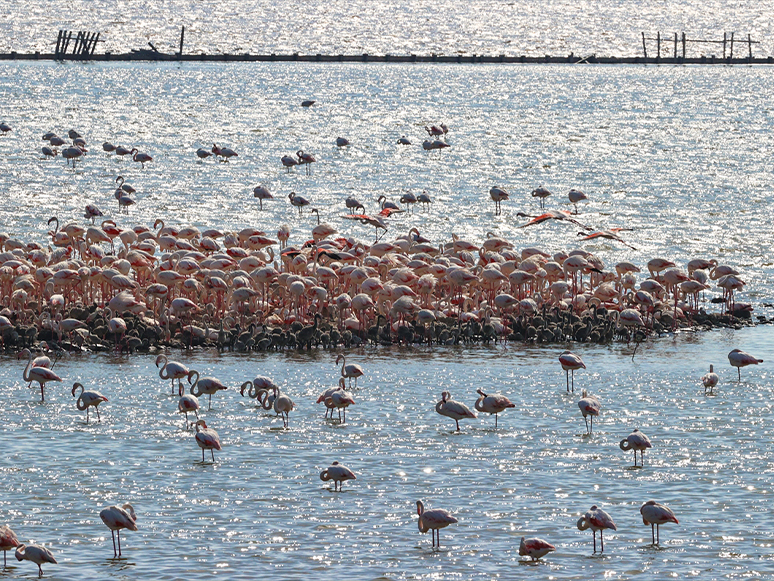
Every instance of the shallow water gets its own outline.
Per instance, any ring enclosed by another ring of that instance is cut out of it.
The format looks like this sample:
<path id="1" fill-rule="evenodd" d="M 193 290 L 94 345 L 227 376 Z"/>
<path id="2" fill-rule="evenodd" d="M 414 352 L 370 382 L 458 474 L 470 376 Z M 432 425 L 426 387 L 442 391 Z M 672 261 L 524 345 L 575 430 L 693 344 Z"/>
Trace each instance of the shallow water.
<path id="1" fill-rule="evenodd" d="M 61 565 L 45 567 L 47 578 L 80 579 L 88 577 L 176 579 L 181 576 L 247 578 L 270 571 L 287 580 L 314 572 L 363 578 L 513 578 L 521 535 L 540 535 L 558 546 L 543 564 L 520 566 L 520 578 L 654 577 L 744 578 L 772 571 L 770 512 L 773 467 L 766 442 L 772 430 L 770 374 L 765 366 L 743 369 L 741 384 L 724 359 L 730 349 L 740 345 L 768 361 L 773 355 L 768 327 L 661 338 L 641 347 L 633 359 L 626 345 L 575 347 L 589 368 L 576 374 L 577 393 L 567 395 L 564 375 L 556 359 L 562 347 L 368 348 L 348 354 L 365 369 L 344 425 L 323 420 L 323 406 L 313 404 L 318 394 L 338 379 L 332 353 L 253 354 L 175 353 L 173 358 L 225 382 L 230 389 L 215 396 L 205 421 L 219 432 L 224 449 L 203 464 L 191 431 L 185 431 L 168 383 L 158 378 L 151 354 L 117 358 L 108 354 L 68 356 L 55 367 L 68 383 L 49 386 L 45 405 L 20 381 L 21 364 L 5 359 L 0 377 L 5 385 L 3 420 L 8 435 L 1 471 L 5 489 L 0 510 L 21 536 L 51 546 Z M 434 406 L 444 388 L 472 407 L 476 388 L 509 396 L 518 406 L 500 415 L 498 430 L 490 416 L 461 422 L 461 433 L 454 433 L 454 422 L 435 413 Z M 285 431 L 279 418 L 239 396 L 238 386 L 258 373 L 272 377 L 298 404 Z M 137 509 L 139 532 L 123 534 L 124 560 L 111 560 L 110 538 L 97 514 L 104 505 L 130 500 Z M 416 529 L 415 500 L 453 511 L 460 523 L 441 532 L 442 550 L 435 553 Z M 619 532 L 606 534 L 606 553 L 592 557 L 590 534 L 576 530 L 576 520 L 594 503 L 611 513 Z M 651 497 L 673 508 L 681 524 L 664 526 L 661 548 L 653 548 L 637 511 Z M 111 400 L 101 406 L 103 422 L 86 424 L 67 389 L 73 380 L 98 388 Z M 645 455 L 645 468 L 632 469 L 632 455 L 619 450 L 617 442 L 638 426 L 655 445 Z M 588 389 L 600 397 L 603 412 L 589 437 L 576 404 L 579 389 Z M 359 476 L 336 494 L 317 476 L 334 459 L 346 464 Z M 704 396 L 699 380 L 711 362 L 722 377 L 715 396 Z"/>
<path id="2" fill-rule="evenodd" d="M 315 398 L 338 379 L 333 352 L 259 354 L 174 353 L 171 357 L 225 381 L 231 390 L 216 397 L 206 419 L 221 435 L 225 450 L 205 464 L 150 356 L 69 356 L 56 365 L 66 385 L 49 387 L 45 406 L 21 383 L 21 363 L 6 357 L 0 366 L 4 389 L 1 418 L 7 429 L 0 517 L 27 539 L 51 545 L 61 564 L 44 568 L 48 578 L 178 579 L 182 576 L 242 578 L 272 570 L 279 579 L 330 572 L 359 578 L 513 578 L 520 536 L 541 535 L 559 548 L 541 565 L 518 567 L 522 578 L 658 577 L 743 578 L 771 574 L 770 501 L 770 328 L 663 337 L 639 348 L 633 362 L 631 347 L 570 345 L 589 365 L 575 380 L 601 397 L 604 415 L 588 438 L 574 396 L 567 396 L 557 358 L 563 347 L 383 348 L 353 350 L 349 358 L 367 368 L 345 426 L 325 422 Z M 396 200 L 403 188 L 432 195 L 433 207 L 390 220 L 389 238 L 416 226 L 434 242 L 448 241 L 452 232 L 480 241 L 489 229 L 517 243 L 553 251 L 579 246 L 575 226 L 556 224 L 522 230 L 517 212 L 539 209 L 528 193 L 539 184 L 555 190 L 548 206 L 567 209 L 566 191 L 577 186 L 590 195 L 578 218 L 598 228 L 630 226 L 625 237 L 638 252 L 607 243 L 583 244 L 610 265 L 625 258 L 642 266 L 654 255 L 685 261 L 698 256 L 715 257 L 740 269 L 749 286 L 741 297 L 767 316 L 773 287 L 771 263 L 771 79 L 767 70 L 746 68 L 229 65 L 196 65 L 1 63 L 0 80 L 11 134 L 0 138 L 0 225 L 13 236 L 44 241 L 48 216 L 79 220 L 86 202 L 113 213 L 115 178 L 120 173 L 140 191 L 129 217 L 113 215 L 123 227 L 164 217 L 169 223 L 236 229 L 252 224 L 273 232 L 284 221 L 293 227 L 292 241 L 306 240 L 314 220 L 291 209 L 285 197 L 292 190 L 308 197 L 342 233 L 370 241 L 371 230 L 341 220 L 345 195 L 358 195 L 373 213 L 379 193 Z M 493 417 L 463 423 L 460 435 L 433 408 L 444 388 L 471 406 L 476 387 L 506 394 L 517 403 L 493 430 Z M 271 375 L 298 404 L 289 429 L 235 392 L 239 384 L 259 374 Z M 74 172 L 61 159 L 39 160 L 40 136 L 49 129 L 64 134 L 73 126 L 83 133 L 93 150 Z M 108 535 L 97 514 L 103 506 L 129 500 L 137 508 L 140 531 L 123 535 L 126 560 L 112 561 Z M 453 511 L 461 523 L 441 532 L 442 551 L 434 553 L 416 527 L 414 500 Z M 606 536 L 605 555 L 592 557 L 589 533 L 576 531 L 575 520 L 595 502 L 613 514 L 620 532 Z M 681 524 L 665 526 L 662 548 L 653 550 L 637 510 L 650 497 L 672 506 Z M 85 424 L 67 388 L 76 380 L 107 395 L 102 424 Z M 654 440 L 643 469 L 633 470 L 617 442 L 637 426 Z M 145 168 L 104 155 L 98 144 L 107 139 L 152 153 L 154 161 Z M 345 463 L 359 474 L 340 494 L 331 493 L 318 475 L 333 459 Z M 451 147 L 439 156 L 420 150 L 424 124 L 447 122 Z M 278 159 L 302 147 L 319 158 L 310 174 L 284 172 Z M 241 155 L 230 163 L 198 163 L 193 151 L 214 142 L 235 148 Z M 744 372 L 738 384 L 724 358 L 736 346 L 768 362 Z M 698 379 L 713 362 L 723 379 L 715 397 L 704 397 Z M 496 218 L 487 191 L 493 184 L 508 188 L 513 196 Z M 276 195 L 259 214 L 251 189 L 265 182 Z M 339 134 L 354 142 L 345 152 L 332 144 Z M 411 149 L 394 145 L 402 133 L 415 140 Z M 24 562 L 12 574 L 33 576 L 34 566 Z M 319 101 L 309 110 L 297 106 L 306 97 Z"/>

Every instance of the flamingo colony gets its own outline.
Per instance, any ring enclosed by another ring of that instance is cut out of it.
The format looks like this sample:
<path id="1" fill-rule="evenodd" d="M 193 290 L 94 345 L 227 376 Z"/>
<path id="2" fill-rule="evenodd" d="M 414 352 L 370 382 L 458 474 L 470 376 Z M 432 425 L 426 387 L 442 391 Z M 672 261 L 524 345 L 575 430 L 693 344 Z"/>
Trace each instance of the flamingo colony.
<path id="1" fill-rule="evenodd" d="M 34 358 L 28 346 L 50 351 L 114 348 L 131 352 L 159 344 L 182 346 L 209 345 L 236 350 L 356 346 L 365 342 L 451 344 L 476 340 L 540 342 L 634 340 L 689 324 L 737 324 L 753 310 L 733 297 L 745 285 L 734 268 L 714 260 L 692 259 L 683 271 L 672 261 L 657 257 L 646 263 L 650 276 L 637 285 L 638 266 L 621 261 L 609 272 L 599 258 L 582 250 L 549 254 L 533 247 L 516 251 L 513 244 L 491 234 L 480 245 L 454 236 L 451 241 L 433 244 L 414 229 L 390 242 L 378 242 L 379 232 L 389 228 L 384 219 L 405 210 L 381 198 L 379 215 L 351 214 L 343 217 L 376 227 L 377 241 L 372 245 L 339 236 L 335 227 L 318 222 L 308 241 L 288 246 L 290 228 L 281 225 L 275 241 L 262 230 L 249 227 L 237 232 L 169 226 L 159 219 L 152 230 L 142 224 L 124 230 L 109 218 L 94 226 L 102 211 L 88 204 L 84 217 L 93 223 L 85 227 L 71 221 L 60 227 L 57 217 L 47 245 L 20 241 L 0 232 L 0 285 L 10 301 L 0 312 L 0 330 L 5 347 L 24 346 L 24 381 L 38 384 L 43 402 L 46 383 L 63 381 L 47 356 Z M 228 387 L 161 355 L 156 360 L 160 379 L 178 383 L 178 413 L 195 413 L 195 441 L 203 452 L 223 449 L 218 433 L 199 418 L 199 396 L 214 395 Z M 245 382 L 240 392 L 282 416 L 285 429 L 296 404 L 267 377 Z M 356 402 L 344 383 L 365 375 L 361 366 L 343 361 L 339 386 L 327 390 L 318 398 L 331 418 Z M 51 551 L 41 546 L 21 544 L 8 526 L 0 527 L 0 548 L 34 564 L 57 563 Z M 114 557 L 121 557 L 120 529 L 137 530 L 135 509 L 128 503 L 103 509 L 100 516 L 113 535 Z M 44 157 L 61 155 L 74 165 L 89 151 L 80 133 L 70 130 L 71 145 L 52 132 L 45 135 Z M 433 546 L 440 546 L 439 530 L 459 521 L 444 509 L 427 510 L 417 501 L 419 531 L 433 533 Z M 597 530 L 603 552 L 603 529 L 618 530 L 609 514 L 595 505 L 577 521 L 578 530 L 592 529 L 595 553 Z M 659 543 L 658 525 L 678 521 L 671 509 L 650 499 L 640 509 L 644 525 L 651 524 L 654 545 Z M 455 420 L 477 418 L 476 413 L 445 391 L 436 406 L 437 413 Z M 506 396 L 478 391 L 477 412 L 496 415 L 515 406 Z M 93 407 L 101 423 L 98 406 L 108 398 L 75 382 L 72 389 L 79 411 Z M 699 293 L 709 290 L 710 279 L 723 291 L 721 315 L 713 317 L 699 306 Z M 522 537 L 518 553 L 536 561 L 557 548 L 543 539 Z M 340 491 L 342 482 L 358 478 L 353 471 L 335 461 L 319 475 Z M 590 432 L 602 406 L 599 399 L 585 390 L 578 405 Z M 579 357 L 566 350 L 558 359 L 567 376 L 567 392 L 574 391 L 574 371 L 587 368 Z M 102 151 L 130 157 L 143 167 L 154 159 L 146 153 L 105 142 Z M 551 220 L 567 221 L 590 230 L 567 212 L 551 210 L 530 218 L 525 227 Z M 619 446 L 642 454 L 653 444 L 636 428 Z M 115 197 L 121 210 L 129 210 L 135 190 L 119 175 Z M 213 155 L 225 162 L 239 156 L 234 150 L 214 144 L 210 151 L 201 148 L 195 152 L 201 161 Z M 735 348 L 728 357 L 741 382 L 741 367 L 763 362 Z M 301 151 L 281 159 L 286 169 L 318 162 L 312 154 Z M 586 234 L 584 239 L 604 237 L 631 247 L 618 236 L 623 227 Z M 496 185 L 489 190 L 498 214 L 510 194 Z M 719 379 L 712 366 L 701 382 L 711 394 Z M 429 209 L 428 194 L 402 196 L 403 205 L 422 203 Z M 423 142 L 423 149 L 440 151 L 451 144 L 437 139 Z M 310 201 L 291 192 L 289 200 L 300 212 Z M 264 185 L 253 190 L 260 203 L 274 198 Z M 543 207 L 551 192 L 542 186 L 532 192 Z M 425 128 L 431 138 L 446 137 L 447 126 Z M 573 188 L 568 197 L 574 207 L 588 196 Z M 365 209 L 354 197 L 345 203 L 350 212 Z M 352 145 L 344 138 L 336 138 L 338 148 Z M 190 384 L 190 394 L 184 394 L 183 378 Z M 411 145 L 405 135 L 397 143 Z"/>

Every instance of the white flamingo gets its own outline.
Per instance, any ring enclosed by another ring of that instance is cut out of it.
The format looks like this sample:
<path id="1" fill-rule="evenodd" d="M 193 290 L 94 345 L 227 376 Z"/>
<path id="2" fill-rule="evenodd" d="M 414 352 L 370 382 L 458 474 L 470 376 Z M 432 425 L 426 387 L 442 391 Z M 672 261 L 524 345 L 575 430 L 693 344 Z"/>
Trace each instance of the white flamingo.
<path id="1" fill-rule="evenodd" d="M 582 413 L 587 429 L 587 433 L 591 434 L 593 427 L 593 417 L 598 416 L 601 408 L 601 404 L 597 397 L 591 394 L 588 394 L 586 390 L 583 390 L 582 395 L 582 399 L 578 401 L 578 406 Z M 591 425 L 589 428 L 589 421 L 586 416 L 591 416 Z"/>
<path id="2" fill-rule="evenodd" d="M 198 412 L 200 405 L 197 396 L 186 394 L 181 396 L 178 402 L 178 413 L 185 413 L 185 424 L 187 429 L 189 426 L 188 413 L 194 413 L 199 420 Z"/>
<path id="3" fill-rule="evenodd" d="M 58 375 L 51 370 L 45 367 L 34 367 L 31 353 L 30 353 L 28 362 L 23 373 L 23 380 L 30 383 L 34 381 L 39 383 L 41 394 L 41 402 L 44 402 L 44 388 L 46 383 L 53 381 L 61 382 L 63 380 Z"/>
<path id="4" fill-rule="evenodd" d="M 290 397 L 281 393 L 279 387 L 275 385 L 273 388 L 274 394 L 274 409 L 276 413 L 283 416 L 283 424 L 286 429 L 289 424 L 289 412 L 295 408 L 295 404 Z"/>
<path id="5" fill-rule="evenodd" d="M 42 546 L 33 544 L 29 545 L 22 543 L 16 547 L 15 556 L 18 561 L 28 560 L 38 565 L 39 569 L 39 578 L 42 577 L 42 563 L 48 563 L 57 564 L 57 561 L 50 550 Z"/>
<path id="6" fill-rule="evenodd" d="M 737 368 L 738 372 L 739 381 L 741 381 L 741 375 L 740 371 L 742 366 L 743 367 L 754 364 L 756 365 L 763 362 L 763 359 L 758 359 L 739 349 L 734 349 L 728 354 L 728 358 L 731 365 Z"/>
<path id="7" fill-rule="evenodd" d="M 7 567 L 7 560 L 6 556 L 7 551 L 13 549 L 19 545 L 18 538 L 11 528 L 7 526 L 0 526 L 0 548 L 4 553 L 4 568 Z"/>
<path id="8" fill-rule="evenodd" d="M 497 426 L 497 422 L 498 414 L 508 408 L 515 408 L 516 406 L 506 397 L 500 394 L 488 395 L 479 389 L 477 392 L 480 396 L 475 403 L 474 406 L 477 411 L 485 413 L 494 414 L 496 419 L 496 428 Z"/>
<path id="9" fill-rule="evenodd" d="M 565 351 L 560 355 L 559 359 L 562 369 L 566 371 L 567 385 L 567 392 L 570 393 L 570 372 L 572 372 L 572 392 L 574 392 L 574 371 L 582 368 L 585 369 L 586 367 L 580 356 L 577 355 L 569 351 Z"/>
<path id="10" fill-rule="evenodd" d="M 327 481 L 334 480 L 334 491 L 341 491 L 341 487 L 344 481 L 357 479 L 353 471 L 335 461 L 331 465 L 320 474 L 320 479 L 323 481 Z"/>
<path id="11" fill-rule="evenodd" d="M 460 431 L 458 420 L 465 418 L 477 418 L 476 414 L 469 409 L 465 404 L 452 400 L 449 392 L 445 390 L 442 394 L 442 398 L 436 405 L 436 412 L 444 416 L 454 419 L 456 424 L 456 430 Z"/>
<path id="12" fill-rule="evenodd" d="M 417 500 L 417 514 L 419 515 L 418 524 L 419 532 L 424 533 L 430 531 L 433 536 L 433 547 L 437 546 L 440 547 L 440 540 L 439 533 L 440 529 L 459 522 L 454 516 L 445 509 L 439 509 L 425 510 L 422 502 Z"/>
<path id="13" fill-rule="evenodd" d="M 178 395 L 182 396 L 183 392 L 182 379 L 188 377 L 189 373 L 189 369 L 180 363 L 173 361 L 168 361 L 167 355 L 159 355 L 156 359 L 155 363 L 157 368 L 159 368 L 159 377 L 163 380 L 171 379 L 172 385 L 172 393 L 174 396 L 174 383 L 177 378 L 178 381 Z"/>
<path id="14" fill-rule="evenodd" d="M 350 388 L 353 377 L 355 380 L 355 387 L 357 387 L 357 378 L 364 375 L 364 371 L 360 365 L 354 364 L 347 365 L 344 354 L 339 354 L 335 363 L 337 366 L 340 360 L 342 362 L 341 373 L 341 377 L 349 379 Z"/>
<path id="15" fill-rule="evenodd" d="M 339 420 L 341 424 L 346 422 L 346 409 L 348 406 L 356 403 L 351 393 L 337 388 L 325 401 L 325 405 L 331 409 L 331 417 L 334 408 L 339 411 Z M 343 422 L 341 415 L 343 409 L 344 417 Z M 343 382 L 343 377 L 341 381 Z"/>
<path id="16" fill-rule="evenodd" d="M 612 518 L 608 513 L 594 505 L 577 521 L 577 528 L 580 530 L 586 530 L 591 528 L 593 533 L 594 553 L 596 553 L 596 531 L 600 531 L 601 548 L 600 552 L 604 552 L 603 530 L 608 529 L 617 530 L 616 526 Z"/>
<path id="17" fill-rule="evenodd" d="M 317 399 L 316 403 L 323 403 L 326 407 L 325 418 L 327 419 L 329 411 L 332 419 L 332 415 L 333 407 L 328 406 L 328 401 L 333 393 L 339 390 L 345 390 L 346 385 L 344 377 L 340 378 L 337 386 L 326 389 Z"/>
<path id="18" fill-rule="evenodd" d="M 209 394 L 209 405 L 208 409 L 211 409 L 211 396 L 219 391 L 227 390 L 227 387 L 219 380 L 217 378 L 209 377 L 199 378 L 199 372 L 195 370 L 190 370 L 188 376 L 188 381 L 191 385 L 190 394 L 199 397 L 203 394 Z M 195 375 L 197 381 L 191 381 Z"/>
<path id="19" fill-rule="evenodd" d="M 624 439 L 620 441 L 619 446 L 621 450 L 625 451 L 634 450 L 634 465 L 636 468 L 637 451 L 639 450 L 641 454 L 641 462 L 644 466 L 644 453 L 645 449 L 652 448 L 652 445 L 648 437 L 637 429 L 636 429 Z"/>
<path id="20" fill-rule="evenodd" d="M 111 531 L 114 549 L 114 557 L 121 557 L 120 532 L 121 529 L 127 529 L 133 531 L 137 531 L 136 520 L 136 515 L 132 505 L 126 502 L 123 506 L 111 506 L 104 509 L 100 512 L 100 517 L 103 522 Z M 118 537 L 118 550 L 116 554 L 116 533 Z"/>
<path id="21" fill-rule="evenodd" d="M 706 395 L 708 388 L 711 395 L 715 386 L 716 386 L 719 381 L 719 376 L 714 372 L 713 365 L 710 365 L 709 372 L 703 376 L 702 376 L 701 380 L 704 386 L 705 394 Z"/>
<path id="22" fill-rule="evenodd" d="M 101 419 L 98 406 L 103 402 L 107 402 L 109 399 L 97 391 L 86 391 L 83 385 L 77 382 L 73 384 L 73 387 L 71 393 L 75 398 L 77 389 L 80 387 L 81 391 L 76 402 L 77 409 L 81 411 L 85 410 L 87 414 L 87 424 L 89 421 L 89 407 L 94 407 L 98 417 L 98 421 L 101 422 Z"/>

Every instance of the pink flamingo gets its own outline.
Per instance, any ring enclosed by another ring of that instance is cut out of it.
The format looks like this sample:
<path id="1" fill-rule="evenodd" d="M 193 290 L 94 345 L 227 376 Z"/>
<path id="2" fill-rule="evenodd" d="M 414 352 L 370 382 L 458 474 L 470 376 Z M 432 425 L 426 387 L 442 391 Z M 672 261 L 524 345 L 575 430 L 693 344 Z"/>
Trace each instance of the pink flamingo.
<path id="1" fill-rule="evenodd" d="M 669 522 L 680 524 L 673 511 L 667 507 L 658 503 L 654 500 L 650 500 L 641 506 L 640 510 L 643 520 L 644 525 L 650 524 L 652 529 L 652 544 L 656 544 L 660 543 L 659 525 Z M 655 524 L 656 531 L 654 536 L 653 527 Z"/>
<path id="2" fill-rule="evenodd" d="M 634 451 L 634 466 L 637 467 L 636 460 L 637 456 L 636 453 L 639 449 L 641 453 L 641 461 L 644 466 L 644 450 L 653 447 L 648 437 L 637 429 L 635 429 L 627 438 L 620 441 L 619 445 L 620 449 L 625 451 L 632 450 Z"/>
<path id="3" fill-rule="evenodd" d="M 0 526 L 0 548 L 4 553 L 4 567 L 7 567 L 7 561 L 6 557 L 7 551 L 13 549 L 19 545 L 19 543 L 16 534 L 7 526 Z"/>
<path id="4" fill-rule="evenodd" d="M 762 363 L 763 359 L 758 359 L 739 349 L 734 349 L 728 354 L 728 358 L 731 365 L 737 368 L 738 372 L 739 381 L 741 381 L 741 368 L 750 365 Z"/>
<path id="5" fill-rule="evenodd" d="M 320 479 L 323 481 L 327 481 L 334 480 L 334 490 L 341 491 L 341 487 L 344 481 L 357 479 L 353 471 L 335 461 L 330 466 L 320 474 Z"/>
<path id="6" fill-rule="evenodd" d="M 593 427 L 593 417 L 598 416 L 601 408 L 601 404 L 596 396 L 588 394 L 586 390 L 582 390 L 582 399 L 578 401 L 578 406 L 580 409 L 586 423 L 587 433 L 591 434 Z M 589 422 L 586 416 L 591 416 L 591 425 L 589 428 Z"/>
<path id="7" fill-rule="evenodd" d="M 133 531 L 137 531 L 136 520 L 136 514 L 131 504 L 127 503 L 120 507 L 116 505 L 103 509 L 100 513 L 100 517 L 104 524 L 111 530 L 111 534 L 113 538 L 114 552 L 114 557 L 121 557 L 120 534 L 120 529 L 127 529 Z M 116 532 L 118 537 L 118 551 L 116 554 Z"/>
<path id="8" fill-rule="evenodd" d="M 436 412 L 444 416 L 454 419 L 456 424 L 456 431 L 460 432 L 459 420 L 465 418 L 477 418 L 477 415 L 473 412 L 463 403 L 452 400 L 449 392 L 445 390 L 442 394 L 442 399 L 436 405 Z"/>
<path id="9" fill-rule="evenodd" d="M 529 556 L 534 561 L 538 560 L 550 552 L 555 551 L 556 550 L 555 546 L 540 538 L 532 538 L 526 539 L 522 536 L 520 541 L 519 554 L 521 556 Z"/>
<path id="10" fill-rule="evenodd" d="M 617 530 L 615 523 L 609 514 L 595 505 L 593 505 L 577 522 L 577 526 L 579 530 L 583 530 L 592 529 L 594 542 L 594 553 L 596 553 L 596 531 L 600 531 L 601 548 L 600 552 L 604 552 L 603 530 L 608 529 Z"/>
<path id="11" fill-rule="evenodd" d="M 38 382 L 40 386 L 41 394 L 41 402 L 44 402 L 44 387 L 46 383 L 53 381 L 61 382 L 62 378 L 52 371 L 44 367 L 34 367 L 31 352 L 30 354 L 28 362 L 23 373 L 23 380 L 30 383 L 33 381 Z"/>
<path id="12" fill-rule="evenodd" d="M 76 404 L 77 408 L 81 411 L 85 410 L 87 413 L 87 424 L 89 421 L 89 407 L 95 407 L 95 410 L 98 416 L 98 421 L 101 422 L 101 419 L 98 406 L 103 402 L 107 402 L 109 399 L 97 391 L 86 391 L 83 385 L 77 382 L 72 385 L 73 387 L 71 393 L 75 398 L 77 389 L 80 388 L 81 392 L 78 396 Z"/>
<path id="13" fill-rule="evenodd" d="M 564 351 L 559 357 L 559 361 L 562 367 L 562 369 L 566 371 L 567 381 L 567 393 L 570 393 L 570 372 L 572 372 L 572 392 L 574 392 L 574 371 L 581 368 L 585 369 L 586 367 L 580 356 L 577 355 L 569 351 Z"/>
<path id="14" fill-rule="evenodd" d="M 418 526 L 420 532 L 423 533 L 430 531 L 433 536 L 433 547 L 437 546 L 440 547 L 440 541 L 439 532 L 441 528 L 444 528 L 459 521 L 450 513 L 443 509 L 439 509 L 425 510 L 422 502 L 417 500 L 417 514 L 419 515 Z"/>
<path id="15" fill-rule="evenodd" d="M 178 395 L 182 396 L 183 393 L 182 378 L 187 378 L 189 374 L 189 369 L 180 363 L 173 361 L 168 361 L 167 355 L 159 355 L 156 359 L 155 363 L 157 368 L 159 368 L 159 377 L 163 380 L 171 379 L 172 383 L 172 393 L 174 396 L 174 381 L 178 379 Z"/>
<path id="16" fill-rule="evenodd" d="M 484 413 L 494 414 L 496 419 L 496 429 L 497 425 L 498 414 L 508 408 L 515 408 L 516 406 L 506 397 L 500 394 L 490 395 L 485 394 L 482 390 L 478 389 L 477 392 L 480 396 L 475 403 L 474 406 L 477 411 Z"/>
<path id="17" fill-rule="evenodd" d="M 196 429 L 195 438 L 198 446 L 202 449 L 202 462 L 204 462 L 204 452 L 207 448 L 211 451 L 213 463 L 214 461 L 214 450 L 222 450 L 218 433 L 213 428 L 208 428 L 206 422 L 200 419 L 195 423 Z"/>

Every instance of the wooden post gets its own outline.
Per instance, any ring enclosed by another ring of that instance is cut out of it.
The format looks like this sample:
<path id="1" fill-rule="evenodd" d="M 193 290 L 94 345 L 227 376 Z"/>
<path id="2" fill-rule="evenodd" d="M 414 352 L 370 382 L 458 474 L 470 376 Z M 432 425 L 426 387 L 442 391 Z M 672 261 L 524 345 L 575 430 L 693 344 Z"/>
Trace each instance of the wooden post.
<path id="1" fill-rule="evenodd" d="M 76 38 L 75 45 L 74 43 L 72 54 L 76 54 L 79 52 L 82 41 L 83 43 L 84 35 L 85 34 L 83 31 L 79 31 Z"/>
<path id="2" fill-rule="evenodd" d="M 734 32 L 731 33 L 730 42 L 730 54 L 729 58 L 732 59 L 733 59 L 733 55 L 734 37 Z"/>
<path id="3" fill-rule="evenodd" d="M 677 57 L 677 53 L 678 35 L 676 31 L 674 34 L 674 58 L 676 61 Z"/>
<path id="4" fill-rule="evenodd" d="M 660 36 L 660 32 L 657 32 L 657 58 L 660 58 L 660 47 L 661 41 Z"/>
<path id="5" fill-rule="evenodd" d="M 63 38 L 64 32 L 61 28 L 58 32 L 57 41 L 55 51 L 55 55 L 61 54 L 60 53 L 60 46 Z"/>
<path id="6" fill-rule="evenodd" d="M 684 31 L 682 34 L 682 56 L 684 60 L 686 57 L 686 35 Z"/>
<path id="7" fill-rule="evenodd" d="M 644 58 L 647 59 L 647 52 L 646 45 L 645 34 L 646 33 L 642 32 L 642 42 L 643 48 Z"/>
<path id="8" fill-rule="evenodd" d="M 98 43 L 101 32 L 97 32 L 91 48 L 91 53 L 89 54 L 93 55 L 96 48 L 97 43 Z"/>
<path id="9" fill-rule="evenodd" d="M 185 32 L 185 28 L 183 25 L 181 29 L 180 43 L 179 48 L 179 52 L 178 54 L 182 56 L 183 52 L 184 36 Z"/>
<path id="10" fill-rule="evenodd" d="M 723 59 L 727 58 L 726 57 L 726 34 L 724 31 L 723 44 Z"/>
<path id="11" fill-rule="evenodd" d="M 752 35 L 748 34 L 748 42 L 749 54 L 749 58 L 752 59 L 752 45 L 751 36 Z"/>
<path id="12" fill-rule="evenodd" d="M 70 41 L 72 38 L 72 31 L 66 31 L 67 35 L 66 38 L 63 38 L 63 45 L 61 51 L 62 54 L 66 54 L 69 46 Z"/>

